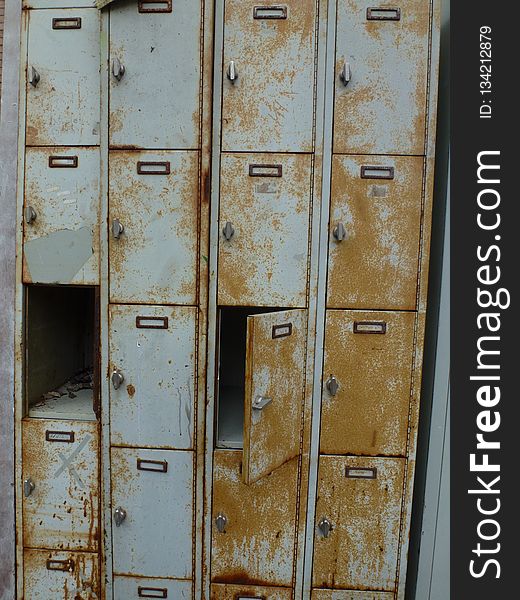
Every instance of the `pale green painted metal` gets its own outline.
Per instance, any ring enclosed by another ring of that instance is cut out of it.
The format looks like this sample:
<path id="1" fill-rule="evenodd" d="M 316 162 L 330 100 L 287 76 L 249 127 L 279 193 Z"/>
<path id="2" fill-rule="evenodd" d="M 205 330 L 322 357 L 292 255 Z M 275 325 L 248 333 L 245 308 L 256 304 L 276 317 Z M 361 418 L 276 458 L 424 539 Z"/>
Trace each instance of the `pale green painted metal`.
<path id="1" fill-rule="evenodd" d="M 188 581 L 167 579 L 153 579 L 124 577 L 116 576 L 114 579 L 114 597 L 119 600 L 128 600 L 140 597 L 159 598 L 171 598 L 174 600 L 192 600 L 192 582 Z M 138 595 L 141 587 L 141 596 Z M 160 595 L 165 593 L 167 595 Z"/>

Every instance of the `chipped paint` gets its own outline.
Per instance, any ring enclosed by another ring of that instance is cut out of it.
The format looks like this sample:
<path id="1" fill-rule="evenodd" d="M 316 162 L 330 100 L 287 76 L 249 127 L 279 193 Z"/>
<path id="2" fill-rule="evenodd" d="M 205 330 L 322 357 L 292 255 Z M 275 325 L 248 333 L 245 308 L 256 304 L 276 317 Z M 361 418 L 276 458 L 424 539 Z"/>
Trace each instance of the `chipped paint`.
<path id="1" fill-rule="evenodd" d="M 269 475 L 250 485 L 245 485 L 242 481 L 241 466 L 242 452 L 229 450 L 216 450 L 214 454 L 213 485 L 213 525 L 218 514 L 224 514 L 227 519 L 225 532 L 219 533 L 214 525 L 212 531 L 211 575 L 213 582 L 230 584 L 292 586 L 295 547 L 296 503 L 298 472 L 298 462 L 296 458 L 286 463 Z"/>
<path id="2" fill-rule="evenodd" d="M 322 419 L 321 424 L 320 451 L 325 454 L 398 455 L 404 456 L 406 452 L 411 388 L 415 317 L 415 313 L 391 312 L 329 311 L 326 316 L 325 351 L 323 374 Z M 353 332 L 355 322 L 385 322 L 386 334 L 363 334 Z M 340 385 L 335 396 L 327 390 L 326 382 L 330 375 L 334 375 Z"/>
<path id="3" fill-rule="evenodd" d="M 136 302 L 164 304 L 196 304 L 196 277 L 198 210 L 198 152 L 129 152 L 111 151 L 110 156 L 109 189 L 109 228 L 115 218 L 125 226 L 122 235 L 116 240 L 109 231 L 110 301 L 116 303 Z M 170 174 L 137 174 L 137 165 L 139 161 L 170 163 Z"/>
<path id="4" fill-rule="evenodd" d="M 287 19 L 254 19 L 253 9 L 260 4 L 255 0 L 225 0 L 225 14 L 223 72 L 227 71 L 230 61 L 235 61 L 238 77 L 235 84 L 223 77 L 222 120 L 222 151 L 313 152 L 313 120 L 315 77 L 316 27 L 316 0 L 286 0 L 282 3 L 287 9 Z"/>
<path id="5" fill-rule="evenodd" d="M 328 537 L 323 537 L 316 526 L 314 553 L 313 587 L 335 588 L 366 589 L 385 591 L 395 591 L 403 481 L 405 472 L 406 459 L 321 456 L 319 467 L 318 496 L 316 508 L 316 524 L 325 516 L 332 524 L 332 530 Z M 377 478 L 365 479 L 345 476 L 346 467 L 377 469 Z"/>
<path id="6" fill-rule="evenodd" d="M 23 534 L 25 547 L 43 547 L 57 549 L 99 551 L 99 476 L 98 461 L 99 437 L 96 423 L 42 419 L 31 419 L 23 422 L 23 479 L 30 478 L 36 486 L 30 496 L 23 498 Z M 46 431 L 73 431 L 75 440 L 71 443 L 46 440 Z"/>
<path id="7" fill-rule="evenodd" d="M 110 373 L 116 369 L 124 375 L 124 385 L 117 390 L 110 385 L 111 440 L 114 445 L 185 449 L 192 448 L 194 425 L 193 421 L 195 389 L 195 338 L 196 308 L 190 307 L 131 306 L 111 305 L 109 315 Z M 136 319 L 140 316 L 168 319 L 168 329 L 136 328 Z"/>
<path id="8" fill-rule="evenodd" d="M 248 316 L 247 335 L 244 447 L 242 472 L 244 483 L 249 484 L 256 482 L 299 454 L 305 377 L 306 370 L 305 357 L 307 330 L 307 310 L 288 311 Z M 271 402 L 260 411 L 252 407 L 253 401 L 260 396 L 270 398 Z M 292 328 L 290 335 L 273 339 L 273 329 L 280 326 Z"/>
<path id="9" fill-rule="evenodd" d="M 283 154 L 255 155 L 230 154 L 222 156 L 219 231 L 219 265 L 218 303 L 224 305 L 302 307 L 306 306 L 310 208 L 311 156 Z M 249 166 L 258 165 L 281 165 L 282 177 L 253 177 L 249 175 Z M 228 221 L 233 224 L 234 234 L 230 240 L 225 240 L 222 230 Z M 255 186 L 268 182 L 272 193 L 258 193 Z"/>
<path id="10" fill-rule="evenodd" d="M 424 153 L 428 62 L 429 0 L 400 0 L 401 19 L 397 21 L 367 21 L 367 8 L 374 8 L 373 0 L 347 0 L 338 2 L 338 15 L 335 78 L 334 153 L 419 155 Z M 338 77 L 346 60 L 350 63 L 351 79 L 347 86 Z M 395 7 L 395 3 L 382 2 L 377 5 Z"/>
<path id="11" fill-rule="evenodd" d="M 417 157 L 334 156 L 332 171 L 331 209 L 329 229 L 329 274 L 327 286 L 327 307 L 332 308 L 387 309 L 415 309 L 421 225 L 423 158 Z M 394 168 L 394 179 L 383 181 L 388 190 L 386 196 L 374 196 L 373 187 L 378 181 L 360 176 L 362 166 L 381 166 Z M 342 223 L 346 231 L 346 239 L 338 243 L 332 233 L 338 223 Z"/>

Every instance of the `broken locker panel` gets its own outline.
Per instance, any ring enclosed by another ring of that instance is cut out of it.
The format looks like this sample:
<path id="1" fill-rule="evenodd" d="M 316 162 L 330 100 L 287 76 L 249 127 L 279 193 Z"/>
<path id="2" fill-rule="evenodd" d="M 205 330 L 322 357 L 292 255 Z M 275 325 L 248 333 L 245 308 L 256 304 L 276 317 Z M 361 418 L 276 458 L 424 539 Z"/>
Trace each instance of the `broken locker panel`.
<path id="1" fill-rule="evenodd" d="M 312 600 L 394 600 L 394 594 L 385 592 L 371 591 L 343 590 L 344 591 L 322 590 L 316 589 L 312 591 Z"/>
<path id="2" fill-rule="evenodd" d="M 99 280 L 99 265 L 100 157 L 98 148 L 73 148 L 53 147 L 49 148 L 27 148 L 25 162 L 24 223 L 24 246 L 23 279 L 24 283 L 97 284 Z"/>
<path id="3" fill-rule="evenodd" d="M 211 600 L 292 600 L 293 597 L 291 588 L 271 587 L 260 587 L 252 585 L 231 585 L 215 584 L 211 586 Z"/>
<path id="4" fill-rule="evenodd" d="M 161 0 L 152 4 L 133 0 L 123 0 L 113 4 L 110 9 L 110 98 L 109 125 L 111 146 L 146 148 L 196 149 L 199 145 L 201 68 L 201 0 Z"/>
<path id="5" fill-rule="evenodd" d="M 99 550 L 99 468 L 98 463 L 99 437 L 96 423 L 36 419 L 22 421 L 23 467 L 23 543 L 25 547 L 95 551 Z"/>
<path id="6" fill-rule="evenodd" d="M 394 591 L 396 587 L 397 566 L 402 498 L 406 459 L 327 456 L 320 456 L 318 486 L 318 496 L 316 511 L 313 580 L 314 587 Z"/>
<path id="7" fill-rule="evenodd" d="M 193 495 L 193 452 L 138 449 L 111 448 L 111 457 L 113 568 L 115 574 L 128 575 L 152 578 L 165 577 L 188 579 L 192 577 Z"/>
<path id="8" fill-rule="evenodd" d="M 192 600 L 192 582 L 187 580 L 159 579 L 149 579 L 140 577 L 136 578 L 116 576 L 113 583 L 113 594 L 114 600 L 139 600 L 142 598 L 157 598 L 173 600 Z"/>
<path id="9" fill-rule="evenodd" d="M 100 27 L 99 12 L 95 9 L 75 8 L 70 9 L 36 10 L 27 12 L 29 23 L 28 52 L 26 71 L 27 81 L 26 85 L 27 93 L 26 141 L 27 146 L 59 145 L 68 146 L 97 145 L 100 140 L 100 54 Z"/>
<path id="10" fill-rule="evenodd" d="M 430 0 L 400 0 L 392 4 L 374 2 L 370 0 L 349 0 L 348 2 L 338 1 L 335 86 L 334 137 L 334 153 L 424 155 L 429 42 Z"/>
<path id="11" fill-rule="evenodd" d="M 215 450 L 214 455 L 213 478 L 213 507 L 211 555 L 211 576 L 214 583 L 258 585 L 292 586 L 294 560 L 298 475 L 298 458 L 292 459 L 269 475 L 250 485 L 243 484 L 242 467 L 242 452 L 234 450 Z"/>
<path id="12" fill-rule="evenodd" d="M 416 306 L 416 296 L 419 260 L 419 245 L 421 229 L 423 159 L 419 157 L 334 156 L 333 161 L 330 222 L 329 229 L 329 270 L 327 304 L 328 308 L 393 309 L 413 310 Z"/>
<path id="13" fill-rule="evenodd" d="M 286 0 L 282 3 L 263 3 L 256 0 L 225 0 L 222 113 L 222 151 L 293 152 L 313 152 L 313 120 L 315 79 L 316 25 L 316 0 Z"/>
<path id="14" fill-rule="evenodd" d="M 99 558 L 98 554 L 80 552 L 76 553 L 25 549 L 23 556 L 23 600 L 61 599 L 66 600 L 99 600 L 101 596 L 101 578 L 99 570 Z"/>
<path id="15" fill-rule="evenodd" d="M 218 301 L 219 305 L 302 307 L 306 306 L 311 180 L 311 157 L 304 155 L 229 154 L 222 156 L 220 187 Z"/>
<path id="16" fill-rule="evenodd" d="M 405 455 L 407 447 L 408 418 L 411 396 L 411 386 L 414 340 L 415 313 L 405 312 L 390 312 L 332 311 L 328 310 L 326 318 L 325 351 L 323 374 L 323 385 L 320 451 L 325 454 Z"/>
<path id="17" fill-rule="evenodd" d="M 114 303 L 138 302 L 164 304 L 196 304 L 196 274 L 198 215 L 198 152 L 110 152 L 109 187 L 109 227 L 110 301 Z"/>
<path id="18" fill-rule="evenodd" d="M 246 374 L 244 426 L 244 446 L 242 472 L 244 483 L 251 484 L 264 477 L 299 454 L 306 369 L 305 360 L 307 333 L 307 310 L 294 310 L 249 316 L 247 322 Z"/>
<path id="19" fill-rule="evenodd" d="M 195 342 L 197 309 L 190 307 L 111 305 L 109 309 L 110 396 L 111 440 L 112 445 L 188 449 L 193 447 L 193 433 L 195 386 Z"/>

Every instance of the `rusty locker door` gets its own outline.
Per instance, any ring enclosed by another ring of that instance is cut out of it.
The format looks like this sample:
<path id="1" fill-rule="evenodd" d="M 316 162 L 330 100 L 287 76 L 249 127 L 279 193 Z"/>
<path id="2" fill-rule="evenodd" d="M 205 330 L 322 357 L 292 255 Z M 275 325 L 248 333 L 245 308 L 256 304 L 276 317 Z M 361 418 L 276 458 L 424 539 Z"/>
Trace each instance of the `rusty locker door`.
<path id="1" fill-rule="evenodd" d="M 81 146 L 100 144 L 100 88 L 99 81 L 100 65 L 99 42 L 100 28 L 99 11 L 95 9 L 69 9 L 37 10 L 27 11 L 29 27 L 27 66 L 27 101 L 26 142 L 28 146 L 49 145 Z"/>
<path id="2" fill-rule="evenodd" d="M 394 591 L 396 586 L 402 496 L 406 459 L 396 458 L 372 458 L 345 456 L 321 456 L 319 465 L 318 498 L 316 508 L 315 538 L 313 572 L 313 587 L 361 590 Z"/>
<path id="3" fill-rule="evenodd" d="M 24 554 L 24 570 L 23 581 L 24 585 L 23 600 L 57 599 L 64 600 L 99 600 L 101 596 L 100 584 L 101 580 L 99 569 L 99 554 L 77 552 L 75 553 L 25 549 Z"/>
<path id="4" fill-rule="evenodd" d="M 246 378 L 245 393 L 244 442 L 242 472 L 244 483 L 251 484 L 266 476 L 299 454 L 306 368 L 305 361 L 307 330 L 307 310 L 293 310 L 250 316 L 247 320 Z"/>
<path id="5" fill-rule="evenodd" d="M 99 283 L 99 214 L 100 198 L 99 181 L 100 157 L 98 148 L 27 148 L 25 165 L 23 282 L 29 283 L 88 284 L 95 285 Z"/>
<path id="6" fill-rule="evenodd" d="M 329 230 L 329 262 L 327 304 L 328 308 L 392 309 L 415 310 L 419 259 L 419 245 L 421 229 L 423 159 L 419 157 L 334 156 L 333 161 L 330 225 Z"/>
<path id="7" fill-rule="evenodd" d="M 358 591 L 350 590 L 337 591 L 329 590 L 317 589 L 312 591 L 312 600 L 394 600 L 394 594 L 385 592 Z"/>
<path id="8" fill-rule="evenodd" d="M 23 543 L 24 547 L 74 550 L 99 551 L 99 468 L 98 461 L 99 439 L 96 423 L 42 419 L 24 420 L 22 424 L 23 462 Z"/>
<path id="9" fill-rule="evenodd" d="M 311 194 L 311 157 L 306 155 L 258 154 L 224 154 L 221 161 L 218 280 L 218 304 L 223 305 L 304 307 L 306 303 Z"/>
<path id="10" fill-rule="evenodd" d="M 281 2 L 250 0 L 226 0 L 225 6 L 222 113 L 222 151 L 290 152 L 313 152 L 313 123 L 315 72 L 316 0 L 285 0 Z"/>
<path id="11" fill-rule="evenodd" d="M 111 305 L 109 309 L 110 326 L 109 331 L 110 366 L 111 380 L 110 397 L 111 441 L 112 445 L 166 448 L 189 449 L 193 447 L 194 404 L 195 392 L 195 357 L 196 307 Z"/>
<path id="12" fill-rule="evenodd" d="M 216 584 L 211 586 L 211 600 L 292 600 L 292 590 L 287 588 L 273 587 L 265 587 L 241 585 L 228 585 Z"/>
<path id="13" fill-rule="evenodd" d="M 114 151 L 110 154 L 109 183 L 109 224 L 110 302 L 123 304 L 133 302 L 164 304 L 196 304 L 198 213 L 198 152 L 126 152 Z"/>
<path id="14" fill-rule="evenodd" d="M 415 314 L 410 312 L 373 312 L 328 310 L 326 318 L 325 351 L 323 374 L 323 385 L 320 451 L 324 454 L 399 455 L 404 456 L 406 451 L 408 428 L 408 416 L 411 398 L 411 385 L 414 339 Z"/>
<path id="15" fill-rule="evenodd" d="M 399 0 L 393 3 L 364 0 L 338 0 L 336 58 L 334 130 L 334 152 L 346 154 L 388 154 L 419 155 L 424 154 L 429 37 L 430 0 Z"/>
<path id="16" fill-rule="evenodd" d="M 193 528 L 193 453 L 188 451 L 155 450 L 131 448 L 111 448 L 111 459 L 113 566 L 114 574 L 153 578 L 192 579 Z"/>
<path id="17" fill-rule="evenodd" d="M 156 149 L 195 149 L 199 146 L 201 67 L 201 0 L 141 0 L 123 0 L 112 5 L 110 11 L 110 113 L 109 117 L 110 143 L 111 147 L 130 147 Z"/>
<path id="18" fill-rule="evenodd" d="M 257 586 L 269 586 L 292 587 L 295 545 L 296 510 L 298 483 L 298 458 L 292 459 L 255 483 L 247 485 L 243 482 L 242 463 L 242 452 L 235 450 L 215 450 L 213 472 L 213 520 L 211 550 L 211 578 L 213 583 L 238 584 Z M 220 598 L 216 590 L 222 588 L 213 588 L 213 596 Z"/>

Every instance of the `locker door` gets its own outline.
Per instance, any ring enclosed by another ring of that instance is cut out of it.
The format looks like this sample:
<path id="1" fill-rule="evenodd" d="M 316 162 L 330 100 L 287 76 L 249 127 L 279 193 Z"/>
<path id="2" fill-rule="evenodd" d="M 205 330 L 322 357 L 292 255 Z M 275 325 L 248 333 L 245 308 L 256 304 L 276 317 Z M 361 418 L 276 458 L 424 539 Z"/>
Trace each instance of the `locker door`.
<path id="1" fill-rule="evenodd" d="M 329 233 L 329 268 L 327 306 L 331 308 L 398 309 L 415 310 L 421 224 L 423 159 L 419 157 L 395 157 L 335 156 L 333 160 L 331 209 Z"/>
<path id="2" fill-rule="evenodd" d="M 211 576 L 213 583 L 240 584 L 291 587 L 294 562 L 298 472 L 298 459 L 294 458 L 254 484 L 244 485 L 241 470 L 242 452 L 234 450 L 215 450 L 214 455 L 213 480 L 213 520 L 211 554 Z"/>
<path id="3" fill-rule="evenodd" d="M 24 218 L 24 248 L 23 281 L 29 283 L 99 284 L 99 150 L 95 148 L 26 148 Z"/>
<path id="4" fill-rule="evenodd" d="M 110 53 L 111 57 L 109 130 L 111 146 L 157 149 L 161 148 L 184 149 L 196 149 L 199 144 L 199 95 L 201 75 L 201 0 L 159 0 L 153 3 L 146 1 L 125 0 L 113 4 L 110 10 Z"/>
<path id="5" fill-rule="evenodd" d="M 165 598 L 173 600 L 192 600 L 192 582 L 179 580 L 167 579 L 152 579 L 124 577 L 114 577 L 114 600 L 138 600 L 142 598 Z"/>
<path id="6" fill-rule="evenodd" d="M 233 155 L 222 155 L 220 198 L 219 282 L 218 299 L 220 305 L 302 307 L 306 305 L 310 207 L 311 157 L 302 155 Z"/>
<path id="7" fill-rule="evenodd" d="M 305 379 L 305 357 L 307 330 L 307 310 L 294 310 L 249 316 L 247 322 L 247 335 L 244 433 L 244 452 L 242 470 L 244 483 L 251 484 L 271 473 L 299 453 Z"/>
<path id="8" fill-rule="evenodd" d="M 112 382 L 110 392 L 111 440 L 113 445 L 188 449 L 193 446 L 195 346 L 196 308 L 156 306 L 134 306 L 110 305 L 110 370 Z"/>
<path id="9" fill-rule="evenodd" d="M 388 312 L 332 311 L 328 310 L 326 320 L 325 355 L 323 373 L 322 413 L 320 447 L 322 454 L 402 455 L 406 453 L 411 386 L 415 314 L 406 312 Z"/>
<path id="10" fill-rule="evenodd" d="M 113 303 L 137 302 L 163 304 L 196 304 L 196 271 L 198 216 L 198 152 L 111 152 L 109 175 L 109 225 L 111 230 L 109 239 L 110 281 L 110 298 Z"/>
<path id="11" fill-rule="evenodd" d="M 313 590 L 312 595 L 312 600 L 394 600 L 394 596 L 393 593 L 365 591 L 346 590 L 342 591 L 322 590 Z"/>
<path id="12" fill-rule="evenodd" d="M 99 74 L 100 70 L 99 39 L 100 33 L 99 12 L 95 9 L 74 9 L 39 10 L 28 11 L 29 25 L 27 68 L 27 105 L 26 142 L 27 146 L 50 145 L 82 146 L 99 144 L 100 114 L 100 95 Z"/>
<path id="13" fill-rule="evenodd" d="M 313 571 L 313 583 L 314 587 L 353 589 L 374 589 L 382 591 L 395 591 L 402 493 L 406 460 L 397 458 L 372 458 L 329 456 L 321 456 L 319 468 L 318 497 L 316 508 L 316 528 Z"/>
<path id="14" fill-rule="evenodd" d="M 99 520 L 98 453 L 99 443 L 96 423 L 36 419 L 23 421 L 23 543 L 25 547 L 38 547 L 73 550 L 85 550 L 93 552 L 98 551 Z"/>
<path id="15" fill-rule="evenodd" d="M 192 452 L 135 449 L 127 448 L 112 448 L 111 453 L 113 563 L 115 574 L 139 576 L 153 578 L 157 577 L 190 578 L 192 574 L 193 483 L 193 456 Z"/>
<path id="16" fill-rule="evenodd" d="M 281 2 L 250 0 L 226 0 L 224 33 L 222 129 L 222 151 L 312 152 L 314 92 L 314 77 L 316 6 L 315 0 L 285 0 Z"/>
<path id="17" fill-rule="evenodd" d="M 211 600 L 292 600 L 292 590 L 287 588 L 248 586 L 215 584 L 211 588 Z"/>
<path id="18" fill-rule="evenodd" d="M 88 600 L 100 600 L 100 586 L 99 559 L 97 554 L 89 553 L 79 553 L 59 552 L 44 550 L 31 550 L 25 549 L 24 554 L 23 575 L 24 589 L 23 600 L 61 599 Z"/>
<path id="19" fill-rule="evenodd" d="M 338 1 L 335 92 L 334 135 L 334 152 L 358 154 L 393 154 L 416 155 L 424 154 L 429 36 L 430 0 L 400 0 L 391 4 L 369 0 L 349 0 L 348 2 Z"/>

